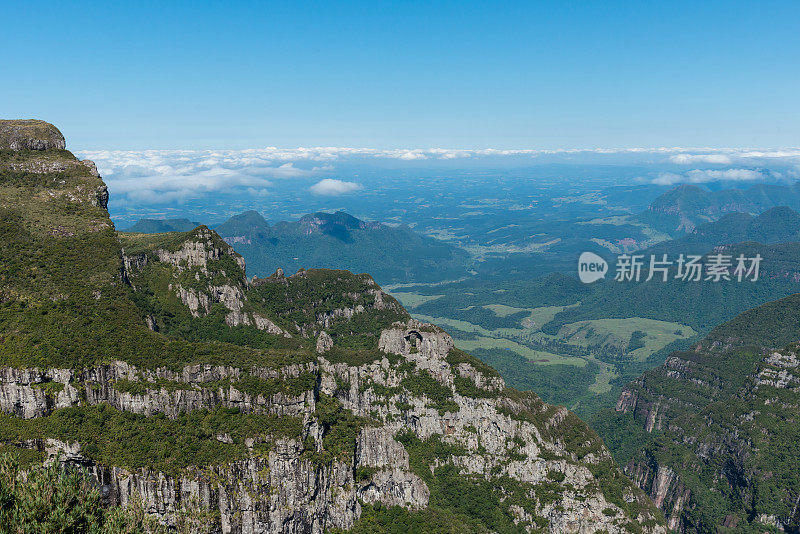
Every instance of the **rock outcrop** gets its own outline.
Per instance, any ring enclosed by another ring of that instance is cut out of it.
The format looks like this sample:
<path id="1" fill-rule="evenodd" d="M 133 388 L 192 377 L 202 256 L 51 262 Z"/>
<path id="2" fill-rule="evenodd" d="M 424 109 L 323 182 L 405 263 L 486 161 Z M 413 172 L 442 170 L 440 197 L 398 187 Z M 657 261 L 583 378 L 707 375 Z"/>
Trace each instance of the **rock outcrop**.
<path id="1" fill-rule="evenodd" d="M 247 301 L 246 291 L 249 283 L 245 275 L 245 261 L 234 249 L 206 226 L 202 225 L 174 239 L 163 247 L 157 246 L 143 252 L 126 253 L 123 247 L 122 279 L 137 291 L 137 285 L 145 285 L 153 280 L 153 273 L 146 273 L 142 277 L 142 271 L 148 270 L 167 271 L 169 280 L 167 290 L 175 295 L 188 309 L 192 317 L 196 318 L 210 313 L 213 305 L 221 304 L 228 310 L 224 321 L 229 327 L 252 326 L 271 334 L 291 337 L 290 333 L 281 328 L 263 314 L 252 310 Z"/>
<path id="2" fill-rule="evenodd" d="M 39 120 L 1 120 L 0 125 L 0 150 L 10 150 L 14 151 L 29 150 L 43 151 L 50 149 L 65 149 L 65 139 L 61 132 L 52 124 Z"/>

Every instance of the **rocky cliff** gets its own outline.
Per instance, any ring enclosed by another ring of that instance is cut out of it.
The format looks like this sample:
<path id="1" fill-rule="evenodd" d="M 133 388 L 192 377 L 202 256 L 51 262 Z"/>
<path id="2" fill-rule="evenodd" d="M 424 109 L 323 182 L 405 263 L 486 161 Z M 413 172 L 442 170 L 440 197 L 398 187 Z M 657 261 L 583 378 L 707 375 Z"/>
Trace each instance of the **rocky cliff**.
<path id="1" fill-rule="evenodd" d="M 171 526 L 184 508 L 200 506 L 214 513 L 213 531 L 236 533 L 354 531 L 383 531 L 398 523 L 423 525 L 428 532 L 664 532 L 662 517 L 645 495 L 622 474 L 600 439 L 567 409 L 546 405 L 535 394 L 508 389 L 494 370 L 453 347 L 452 339 L 437 327 L 416 322 L 368 276 L 341 271 L 313 270 L 248 280 L 243 260 L 214 232 L 202 226 L 190 232 L 155 235 L 117 235 L 105 209 L 107 192 L 93 165 L 76 159 L 62 147 L 38 143 L 38 129 L 13 134 L 35 141 L 0 150 L 0 414 L 0 448 L 33 463 L 48 459 L 85 467 L 94 477 L 106 503 L 127 505 L 141 498 L 148 513 Z"/>
<path id="2" fill-rule="evenodd" d="M 617 402 L 614 432 L 627 435 L 629 441 L 612 444 L 619 458 L 626 462 L 625 471 L 648 494 L 667 517 L 669 527 L 682 532 L 706 532 L 725 527 L 763 531 L 766 527 L 795 533 L 800 527 L 799 488 L 800 457 L 797 447 L 800 431 L 800 379 L 797 343 L 789 343 L 800 338 L 797 314 L 800 309 L 800 297 L 793 295 L 752 310 L 717 328 L 692 351 L 672 354 L 661 368 L 648 372 L 627 386 Z"/>

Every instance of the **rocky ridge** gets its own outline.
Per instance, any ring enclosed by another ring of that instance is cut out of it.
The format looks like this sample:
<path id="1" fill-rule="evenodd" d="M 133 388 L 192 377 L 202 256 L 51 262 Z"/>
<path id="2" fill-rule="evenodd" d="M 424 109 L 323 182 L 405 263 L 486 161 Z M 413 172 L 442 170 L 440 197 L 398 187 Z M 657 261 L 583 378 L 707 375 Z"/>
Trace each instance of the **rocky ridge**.
<path id="1" fill-rule="evenodd" d="M 250 325 L 273 334 L 291 337 L 291 334 L 281 329 L 273 321 L 254 311 L 248 311 L 246 292 L 249 283 L 245 275 L 245 264 L 243 259 L 215 233 L 203 225 L 179 237 L 181 245 L 177 248 L 168 246 L 144 252 L 128 254 L 123 247 L 123 277 L 134 289 L 143 270 L 167 270 L 166 275 L 170 280 L 166 288 L 167 292 L 173 293 L 189 310 L 193 317 L 207 316 L 214 304 L 222 304 L 228 311 L 224 320 L 229 326 Z M 150 327 L 156 327 L 151 318 Z"/>
<path id="2" fill-rule="evenodd" d="M 142 498 L 146 511 L 172 526 L 180 509 L 200 505 L 215 512 L 218 532 L 322 532 L 334 529 L 359 531 L 365 510 L 380 517 L 382 507 L 395 507 L 410 520 L 432 516 L 448 523 L 450 531 L 665 532 L 661 517 L 644 494 L 623 476 L 600 439 L 567 409 L 546 405 L 534 394 L 508 389 L 495 371 L 454 347 L 451 337 L 436 327 L 415 321 L 368 276 L 318 269 L 248 281 L 242 260 L 208 228 L 148 238 L 115 234 L 103 203 L 84 193 L 104 188 L 97 173 L 60 148 L 0 152 L 0 302 L 0 448 L 81 466 L 93 474 L 107 503 L 125 505 Z M 61 167 L 36 166 L 42 157 Z"/>

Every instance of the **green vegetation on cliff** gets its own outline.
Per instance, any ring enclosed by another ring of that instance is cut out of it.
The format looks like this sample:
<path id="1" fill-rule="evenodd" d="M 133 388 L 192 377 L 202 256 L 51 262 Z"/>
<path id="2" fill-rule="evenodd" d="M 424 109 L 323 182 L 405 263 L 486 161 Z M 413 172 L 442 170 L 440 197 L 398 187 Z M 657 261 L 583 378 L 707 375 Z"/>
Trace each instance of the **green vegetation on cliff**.
<path id="1" fill-rule="evenodd" d="M 141 498 L 137 497 L 125 507 L 103 507 L 103 498 L 92 477 L 80 468 L 72 467 L 62 468 L 57 462 L 46 466 L 21 466 L 17 456 L 3 453 L 0 457 L 0 534 L 76 533 L 99 534 L 166 534 L 171 531 L 180 534 L 207 534 L 219 528 L 219 514 L 200 506 L 188 508 L 177 516 L 174 530 L 162 525 L 155 518 L 148 515 Z"/>
<path id="2" fill-rule="evenodd" d="M 105 405 L 87 407 L 72 407 L 58 410 L 48 417 L 26 419 L 0 414 L 0 442 L 9 442 L 50 437 L 66 443 L 82 443 L 82 454 L 105 465 L 116 465 L 132 470 L 148 468 L 171 474 L 177 474 L 191 467 L 200 468 L 227 463 L 247 457 L 246 437 L 268 443 L 276 438 L 299 435 L 303 422 L 297 418 L 266 415 L 240 414 L 238 409 L 195 410 L 171 420 L 162 414 L 147 416 L 124 412 Z M 216 436 L 227 436 L 224 442 Z"/>
<path id="3" fill-rule="evenodd" d="M 800 383 L 797 357 L 800 347 L 795 342 L 800 336 L 800 295 L 793 295 L 748 311 L 714 329 L 694 351 L 673 353 L 663 367 L 647 372 L 628 386 L 618 405 L 619 412 L 610 411 L 597 414 L 592 422 L 616 457 L 652 496 L 659 492 L 666 514 L 673 516 L 675 524 L 690 532 L 714 532 L 725 524 L 738 526 L 739 532 L 762 532 L 770 521 L 776 521 L 790 531 L 798 527 L 796 488 L 800 486 L 800 401 L 795 384 Z M 658 488 L 654 481 L 656 474 L 671 471 L 675 476 Z M 677 501 L 676 513 L 671 508 Z"/>

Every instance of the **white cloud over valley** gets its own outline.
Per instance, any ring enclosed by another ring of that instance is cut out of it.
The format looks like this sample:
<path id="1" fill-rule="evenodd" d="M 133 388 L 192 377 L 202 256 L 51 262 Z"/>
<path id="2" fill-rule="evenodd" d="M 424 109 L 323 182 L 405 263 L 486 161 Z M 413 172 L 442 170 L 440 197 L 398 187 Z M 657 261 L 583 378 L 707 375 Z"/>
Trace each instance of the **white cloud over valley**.
<path id="1" fill-rule="evenodd" d="M 297 167 L 294 162 L 276 158 L 266 158 L 254 151 L 240 151 L 106 151 L 84 152 L 79 155 L 95 161 L 112 194 L 133 203 L 156 204 L 177 202 L 211 193 L 217 193 L 241 188 L 252 195 L 266 195 L 276 180 L 314 177 L 332 168 L 328 166 L 305 168 Z"/>
<path id="2" fill-rule="evenodd" d="M 663 185 L 673 185 L 681 183 L 691 183 L 695 184 L 722 181 L 740 181 L 747 182 L 764 180 L 765 176 L 762 172 L 750 169 L 734 168 L 735 169 L 717 170 L 705 170 L 695 169 L 683 174 L 668 172 L 661 173 L 653 181 L 654 184 Z"/>
<path id="3" fill-rule="evenodd" d="M 318 195 L 328 196 L 332 196 L 350 193 L 357 191 L 361 189 L 361 185 L 354 182 L 342 181 L 342 180 L 326 178 L 322 180 L 310 187 L 311 192 Z"/>
<path id="4" fill-rule="evenodd" d="M 668 157 L 669 161 L 676 164 L 685 165 L 698 165 L 702 164 L 725 165 L 745 164 L 754 165 L 771 165 L 775 164 L 800 165 L 800 148 L 770 150 L 736 149 L 685 149 Z"/>
<path id="5" fill-rule="evenodd" d="M 700 163 L 717 164 L 730 165 L 732 161 L 730 156 L 725 154 L 677 154 L 670 157 L 670 161 L 679 164 L 696 164 Z"/>

